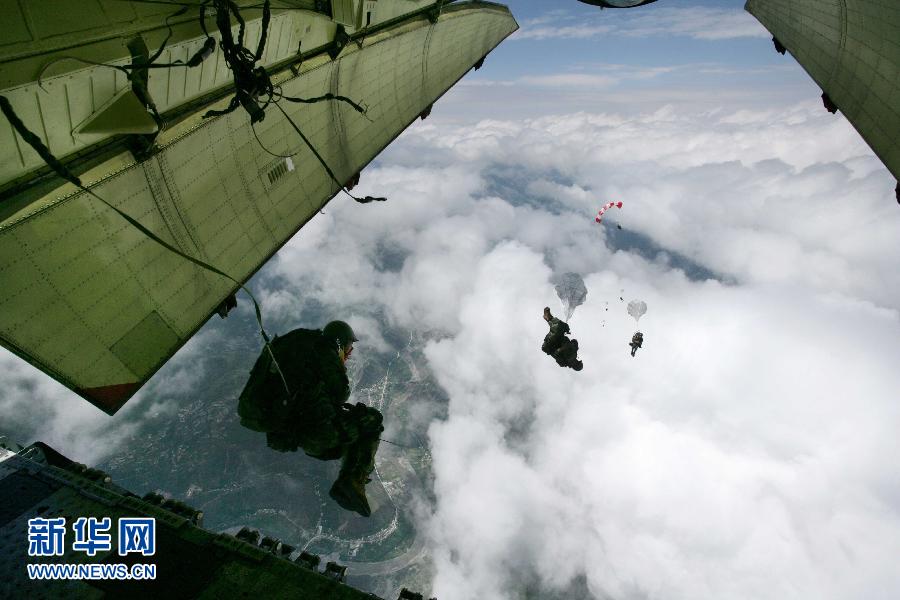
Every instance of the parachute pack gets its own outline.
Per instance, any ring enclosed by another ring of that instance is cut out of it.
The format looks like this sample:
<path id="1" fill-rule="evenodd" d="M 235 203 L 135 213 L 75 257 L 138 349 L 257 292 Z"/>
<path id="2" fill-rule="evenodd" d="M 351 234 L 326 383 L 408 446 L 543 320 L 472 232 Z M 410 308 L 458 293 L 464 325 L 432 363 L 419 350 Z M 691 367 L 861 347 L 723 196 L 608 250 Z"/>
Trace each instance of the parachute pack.
<path id="1" fill-rule="evenodd" d="M 321 337 L 321 330 L 298 329 L 280 337 L 276 336 L 271 343 L 272 349 L 290 387 L 290 398 L 270 353 L 264 347 L 251 370 L 248 380 L 239 397 L 238 410 L 242 426 L 254 431 L 267 432 L 279 429 L 296 409 L 296 400 L 306 392 L 302 383 L 315 380 L 313 361 L 310 359 L 316 351 L 316 345 Z"/>

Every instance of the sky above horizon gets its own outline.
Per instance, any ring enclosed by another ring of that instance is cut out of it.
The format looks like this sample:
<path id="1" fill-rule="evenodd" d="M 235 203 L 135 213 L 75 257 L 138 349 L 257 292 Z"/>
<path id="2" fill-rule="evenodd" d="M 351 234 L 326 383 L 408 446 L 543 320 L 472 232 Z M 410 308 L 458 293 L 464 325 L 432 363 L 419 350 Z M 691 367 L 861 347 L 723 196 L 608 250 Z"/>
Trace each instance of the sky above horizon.
<path id="1" fill-rule="evenodd" d="M 541 0 L 513 0 L 508 3 L 521 29 L 487 57 L 490 68 L 469 75 L 450 93 L 460 97 L 459 111 L 468 115 L 477 110 L 481 116 L 530 117 L 575 110 L 633 112 L 668 102 L 712 108 L 728 103 L 745 106 L 770 106 L 774 103 L 792 103 L 812 96 L 817 88 L 793 59 L 776 54 L 772 47 L 770 34 L 742 7 L 744 2 L 725 0 L 665 1 L 633 9 L 601 9 L 575 1 L 549 3 Z"/>
<path id="2" fill-rule="evenodd" d="M 442 600 L 544 598 L 582 584 L 595 599 L 879 599 L 900 598 L 900 476 L 898 470 L 900 411 L 900 244 L 900 212 L 894 198 L 895 181 L 844 117 L 825 112 L 816 86 L 792 57 L 776 54 L 769 35 L 737 0 L 665 0 L 632 10 L 605 10 L 569 1 L 510 0 L 521 28 L 438 102 L 428 120 L 414 124 L 363 172 L 359 192 L 390 198 L 364 207 L 339 197 L 297 234 L 251 282 L 275 331 L 322 324 L 296 323 L 295 316 L 311 303 L 327 306 L 361 332 L 357 353 L 386 347 L 378 320 L 428 333 L 428 366 L 450 398 L 446 418 L 423 422 L 432 449 L 436 504 L 415 507 L 436 568 L 432 595 Z M 177 412 L 177 401 L 215 373 L 215 336 L 201 331 L 116 418 L 107 417 L 5 350 L 0 356 L 0 411 L 20 429 L 83 462 L 100 461 L 140 432 L 142 420 Z M 561 369 L 538 349 L 546 330 L 541 308 L 559 309 L 552 279 L 565 271 L 583 275 L 589 295 L 570 321 L 585 367 L 581 373 Z M 633 297 L 647 301 L 644 347 L 632 359 L 626 345 L 636 327 L 623 306 Z M 625 203 L 597 225 L 593 215 L 609 199 Z M 386 251 L 399 260 L 396 269 L 378 263 Z"/>

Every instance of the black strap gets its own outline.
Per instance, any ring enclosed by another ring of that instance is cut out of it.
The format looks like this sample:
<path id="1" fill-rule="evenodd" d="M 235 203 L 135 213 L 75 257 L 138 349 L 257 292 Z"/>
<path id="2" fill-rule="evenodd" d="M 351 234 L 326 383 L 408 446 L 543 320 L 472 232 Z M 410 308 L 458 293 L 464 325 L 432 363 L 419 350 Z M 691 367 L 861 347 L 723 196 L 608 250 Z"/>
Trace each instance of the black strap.
<path id="1" fill-rule="evenodd" d="M 374 201 L 386 201 L 385 197 L 377 197 L 367 196 L 364 198 L 358 198 L 345 189 L 344 185 L 337 179 L 334 173 L 312 144 L 283 108 L 277 103 L 274 105 L 278 108 L 289 122 L 293 128 L 312 152 L 326 171 L 329 176 L 338 186 L 342 190 L 359 203 L 366 203 Z"/>
<path id="2" fill-rule="evenodd" d="M 147 237 L 171 252 L 206 270 L 222 276 L 235 283 L 249 296 L 254 306 L 256 317 L 262 337 L 282 380 L 287 394 L 291 397 L 291 392 L 281 368 L 278 364 L 271 347 L 270 340 L 263 326 L 260 306 L 252 293 L 243 284 L 219 269 L 205 262 L 187 254 L 176 248 L 158 236 L 132 217 L 107 201 L 83 185 L 78 177 L 73 174 L 52 154 L 39 137 L 30 131 L 16 114 L 6 97 L 0 95 L 0 109 L 18 133 L 45 161 L 58 175 L 77 186 L 81 190 L 98 200 L 118 214 L 130 224 Z"/>

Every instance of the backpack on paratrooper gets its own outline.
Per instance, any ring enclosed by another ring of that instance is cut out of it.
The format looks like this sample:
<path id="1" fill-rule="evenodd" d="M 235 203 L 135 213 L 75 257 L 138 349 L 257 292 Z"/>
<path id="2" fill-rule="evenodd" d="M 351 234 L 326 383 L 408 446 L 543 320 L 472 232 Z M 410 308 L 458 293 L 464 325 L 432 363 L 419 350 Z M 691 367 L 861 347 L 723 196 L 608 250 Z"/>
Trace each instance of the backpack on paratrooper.
<path id="1" fill-rule="evenodd" d="M 321 330 L 297 329 L 281 337 L 277 336 L 271 341 L 271 347 L 278 364 L 277 368 L 269 351 L 264 347 L 250 372 L 248 380 L 239 396 L 238 411 L 241 421 L 241 425 L 254 431 L 269 432 L 281 429 L 291 414 L 298 409 L 297 400 L 303 396 L 305 382 L 315 381 L 311 357 L 316 350 L 315 346 L 321 338 Z M 284 376 L 284 381 L 278 371 L 279 366 Z M 285 379 L 289 390 L 285 390 Z"/>

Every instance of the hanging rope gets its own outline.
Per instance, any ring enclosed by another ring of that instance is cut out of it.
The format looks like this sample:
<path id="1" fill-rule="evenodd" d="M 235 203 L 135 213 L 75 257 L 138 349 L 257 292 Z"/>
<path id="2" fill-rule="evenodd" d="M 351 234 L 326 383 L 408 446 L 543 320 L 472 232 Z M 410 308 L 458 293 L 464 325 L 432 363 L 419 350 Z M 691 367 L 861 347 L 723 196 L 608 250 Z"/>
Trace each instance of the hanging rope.
<path id="1" fill-rule="evenodd" d="M 83 185 L 80 179 L 75 175 L 57 159 L 53 155 L 38 136 L 29 130 L 14 111 L 6 96 L 0 96 L 0 110 L 23 140 L 31 146 L 59 176 L 73 184 L 114 211 L 145 236 L 169 251 L 206 270 L 224 277 L 238 285 L 250 298 L 253 304 L 261 335 L 285 387 L 285 391 L 291 396 L 291 392 L 286 379 L 272 351 L 270 339 L 263 326 L 260 307 L 254 295 L 243 284 L 219 269 L 205 262 L 183 252 L 160 238 L 142 224 Z"/>
<path id="2" fill-rule="evenodd" d="M 210 110 L 203 114 L 204 118 L 227 115 L 242 105 L 250 117 L 250 125 L 260 146 L 266 153 L 279 158 L 290 158 L 296 153 L 284 155 L 273 152 L 263 145 L 255 128 L 255 124 L 264 120 L 267 106 L 274 104 L 285 117 L 330 177 L 342 191 L 359 203 L 368 203 L 374 201 L 386 201 L 384 197 L 365 196 L 361 198 L 353 195 L 337 177 L 322 156 L 278 102 L 283 100 L 293 103 L 310 104 L 329 101 L 337 101 L 345 103 L 367 118 L 367 109 L 348 97 L 331 93 L 311 98 L 301 98 L 284 95 L 280 88 L 276 89 L 265 69 L 255 64 L 263 57 L 270 18 L 270 0 L 263 2 L 262 33 L 254 53 L 244 45 L 246 24 L 233 0 L 212 0 L 216 8 L 216 22 L 221 38 L 220 46 L 228 68 L 232 71 L 235 93 L 227 107 L 220 110 Z M 238 37 L 235 41 L 231 27 L 232 15 L 238 23 Z M 205 3 L 201 8 L 201 23 L 204 19 Z"/>
<path id="3" fill-rule="evenodd" d="M 37 78 L 37 84 L 43 91 L 42 78 L 48 68 L 62 61 L 71 60 L 91 65 L 114 69 L 124 73 L 132 85 L 139 85 L 138 75 L 148 69 L 198 66 L 216 50 L 216 40 L 210 36 L 205 23 L 206 7 L 211 1 L 216 9 L 216 24 L 221 36 L 220 46 L 227 66 L 232 71 L 235 94 L 225 110 L 211 110 L 204 114 L 204 118 L 228 114 L 241 105 L 248 112 L 253 133 L 263 150 L 284 159 L 293 156 L 275 154 L 264 147 L 253 126 L 265 118 L 265 109 L 272 103 L 278 108 L 338 187 L 357 202 L 386 201 L 384 197 L 367 196 L 360 198 L 350 193 L 296 123 L 278 103 L 283 100 L 293 103 L 308 104 L 329 101 L 339 101 L 347 104 L 368 119 L 366 108 L 347 97 L 330 93 L 312 98 L 301 98 L 286 96 L 280 90 L 276 91 L 265 69 L 255 64 L 263 57 L 271 16 L 270 0 L 265 0 L 261 7 L 263 11 L 261 36 L 254 52 L 244 46 L 246 24 L 234 0 L 204 0 L 200 5 L 184 3 L 147 0 L 129 0 L 151 4 L 169 4 L 182 7 L 166 18 L 167 34 L 160 46 L 152 56 L 126 65 L 113 65 L 69 55 L 56 58 L 42 67 Z M 163 240 L 139 222 L 83 185 L 80 179 L 52 154 L 39 137 L 29 130 L 16 114 L 7 98 L 0 95 L 0 109 L 16 131 L 55 173 L 114 211 L 145 236 L 171 252 L 208 271 L 224 277 L 238 285 L 251 299 L 261 335 L 279 374 L 288 396 L 292 395 L 286 379 L 272 351 L 270 339 L 263 326 L 260 306 L 251 292 L 240 282 L 214 266 L 185 253 Z M 199 6 L 199 23 L 207 38 L 203 46 L 186 62 L 179 59 L 170 63 L 154 63 L 162 54 L 173 34 L 170 19 L 185 14 L 189 8 Z M 238 23 L 238 36 L 235 42 L 231 29 L 232 14 Z M 148 95 L 144 103 L 159 117 Z M 259 97 L 265 98 L 260 106 Z M 260 8 L 256 5 L 246 8 Z"/>
<path id="4" fill-rule="evenodd" d="M 334 173 L 306 136 L 303 133 L 295 122 L 279 104 L 275 102 L 275 107 L 278 108 L 288 121 L 296 132 L 301 138 L 321 164 L 329 176 L 338 186 L 345 193 L 359 203 L 368 203 L 374 201 L 386 201 L 388 198 L 367 196 L 363 198 L 359 198 L 350 193 L 346 188 L 336 177 Z"/>
<path id="5" fill-rule="evenodd" d="M 185 14 L 189 8 L 198 5 L 186 5 L 178 11 L 170 15 L 165 19 L 168 30 L 167 36 L 154 54 L 145 61 L 123 65 L 116 65 L 91 60 L 71 55 L 60 56 L 43 65 L 39 72 L 37 79 L 37 84 L 43 91 L 42 79 L 47 69 L 54 65 L 64 61 L 75 61 L 85 64 L 118 70 L 126 75 L 131 81 L 133 72 L 149 69 L 183 67 L 192 68 L 198 66 L 215 51 L 216 44 L 215 39 L 206 34 L 206 39 L 203 46 L 185 62 L 179 59 L 170 63 L 155 63 L 164 50 L 173 34 L 172 25 L 168 22 L 171 18 Z M 201 13 L 204 8 L 201 4 Z"/>
<path id="6" fill-rule="evenodd" d="M 227 108 L 220 110 L 210 110 L 203 114 L 204 118 L 229 114 L 241 105 L 250 115 L 251 123 L 262 121 L 265 117 L 265 108 L 272 99 L 274 88 L 264 67 L 256 66 L 256 62 L 260 60 L 264 51 L 270 17 L 270 1 L 266 0 L 263 6 L 262 31 L 255 53 L 244 46 L 246 24 L 236 4 L 231 0 L 213 0 L 216 11 L 216 24 L 221 37 L 220 45 L 226 65 L 232 73 L 235 93 Z M 238 37 L 236 42 L 232 34 L 231 22 L 232 14 L 238 23 Z M 268 96 L 263 106 L 259 106 L 259 96 Z M 205 20 L 205 4 L 201 9 L 201 20 Z"/>
<path id="7" fill-rule="evenodd" d="M 379 441 L 385 442 L 399 447 L 410 449 L 421 449 L 421 447 L 416 446 L 412 446 L 400 444 L 384 438 L 379 438 Z"/>

